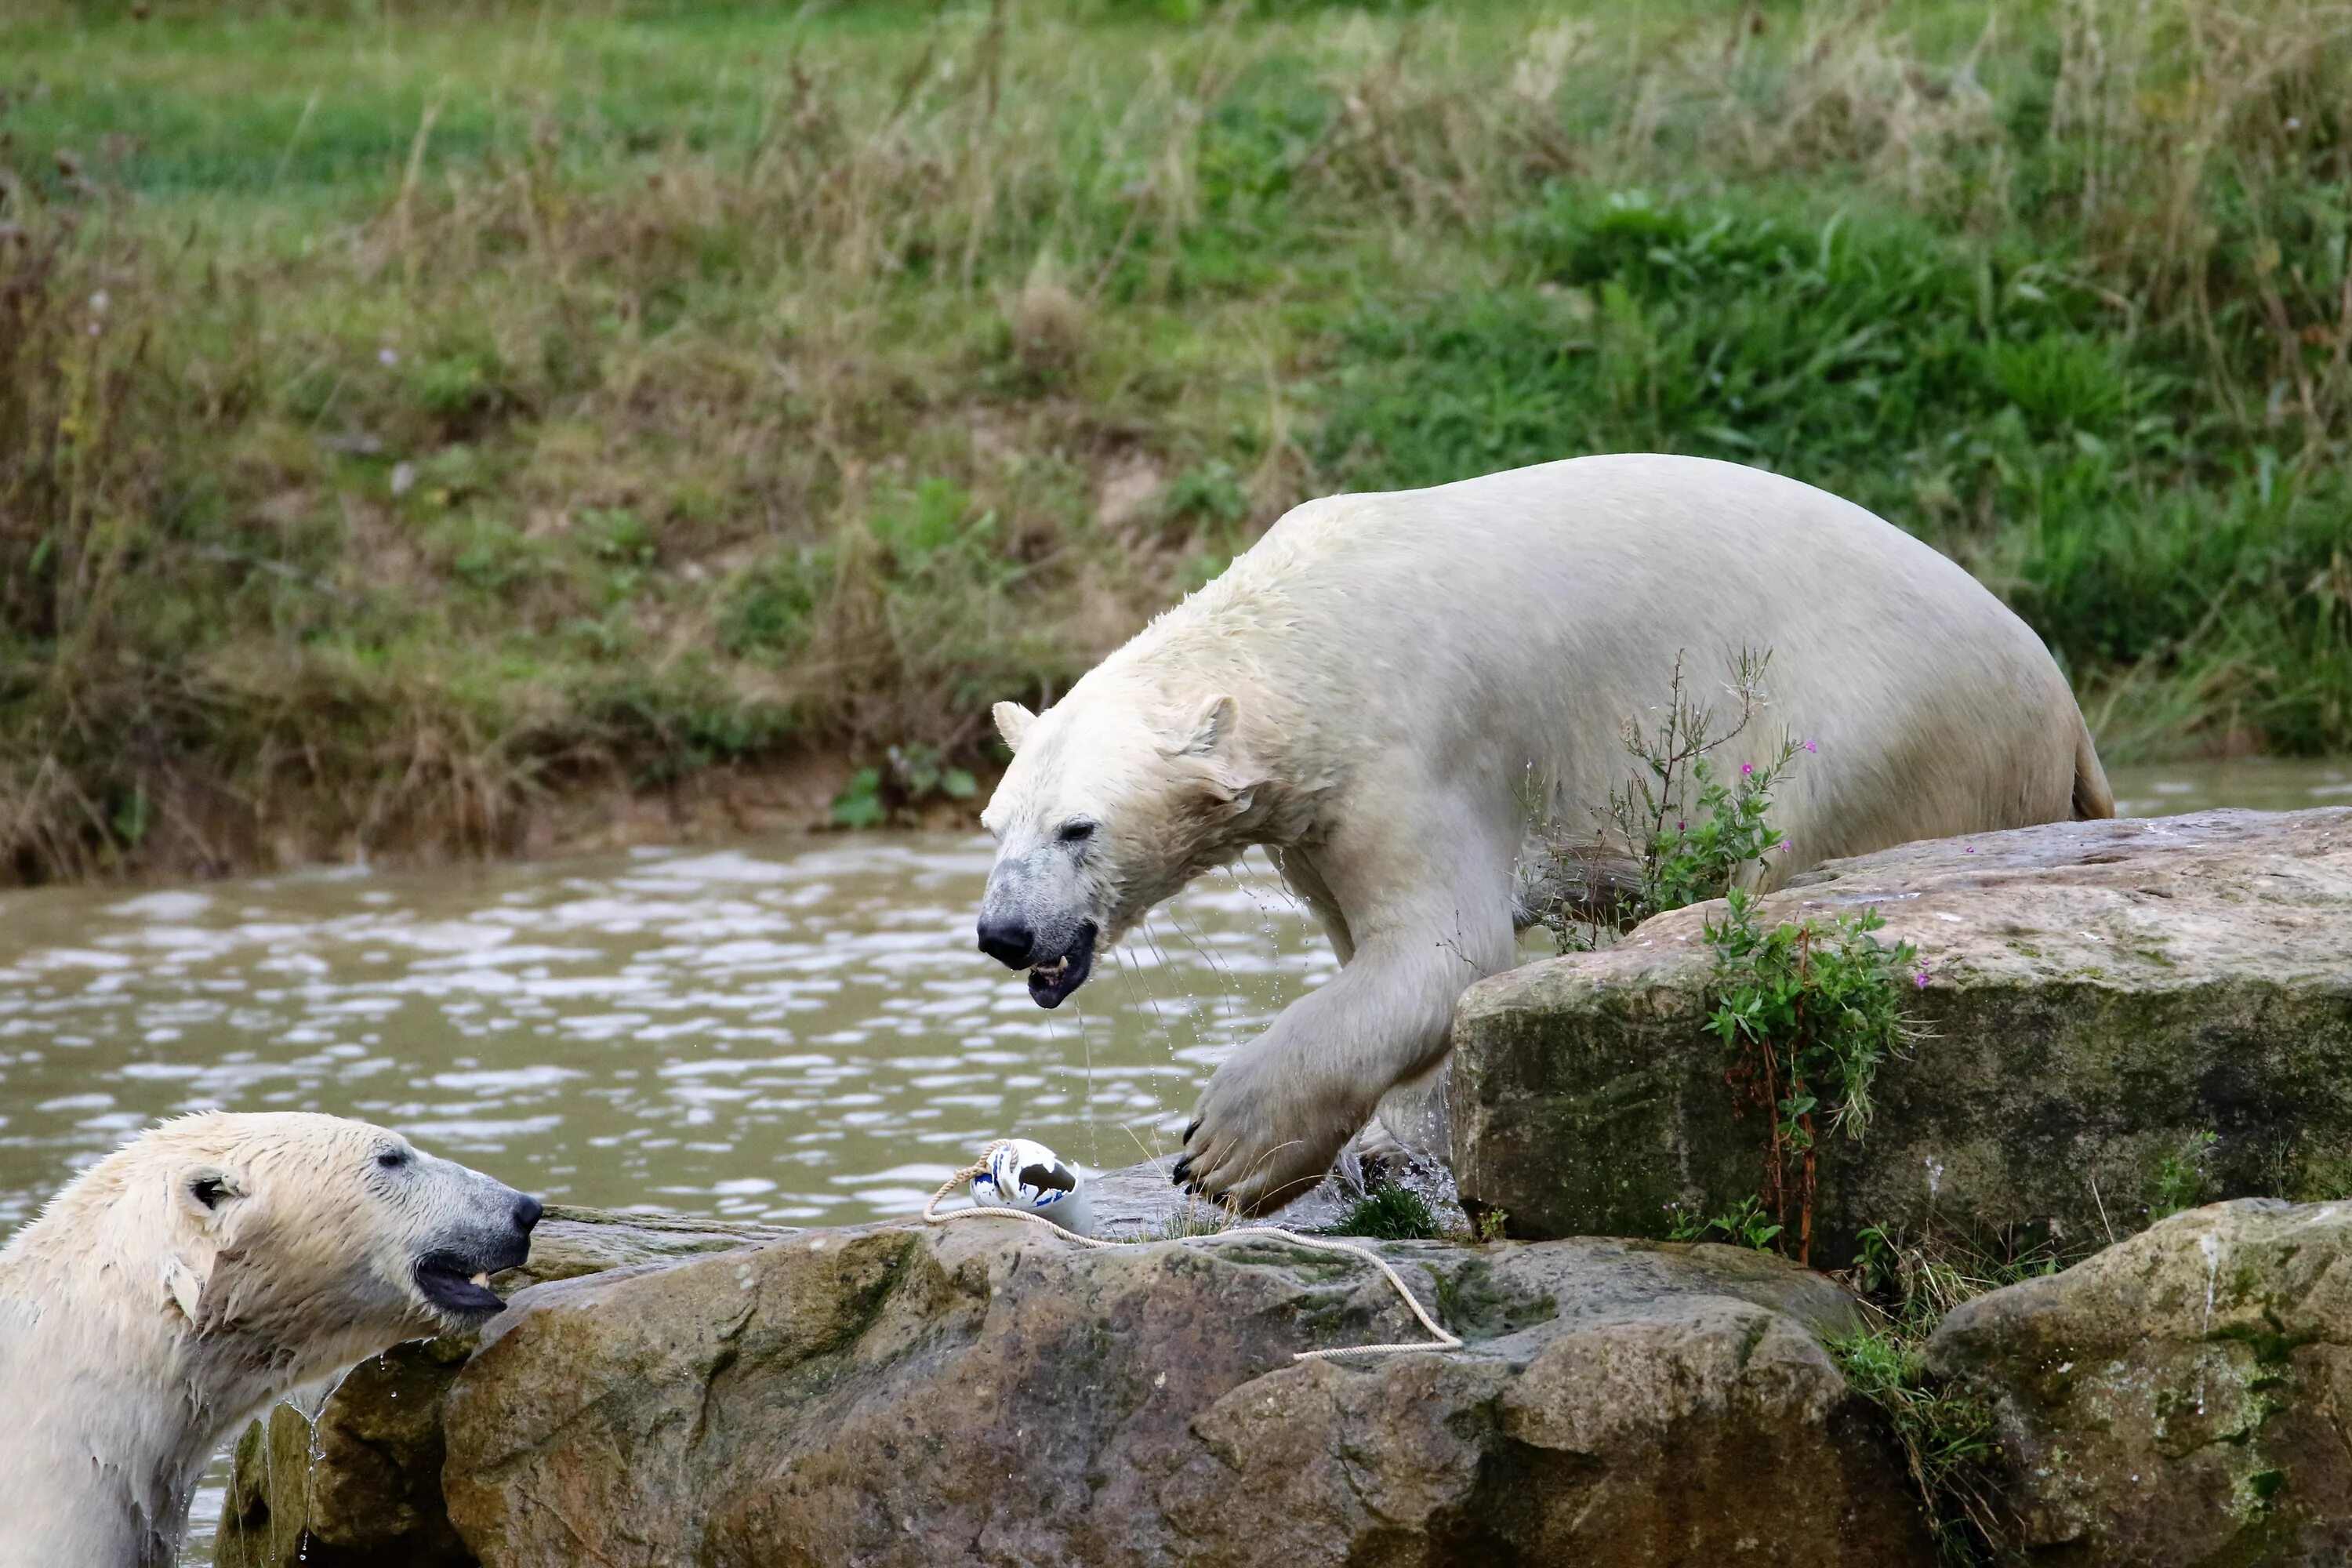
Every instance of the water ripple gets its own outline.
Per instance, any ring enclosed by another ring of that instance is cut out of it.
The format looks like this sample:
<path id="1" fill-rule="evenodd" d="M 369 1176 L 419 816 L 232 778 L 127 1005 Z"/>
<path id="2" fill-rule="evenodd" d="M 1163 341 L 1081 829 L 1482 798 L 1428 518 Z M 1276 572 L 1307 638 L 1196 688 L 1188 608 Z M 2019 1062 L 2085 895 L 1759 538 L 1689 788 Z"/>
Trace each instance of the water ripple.
<path id="1" fill-rule="evenodd" d="M 1020 981 L 974 952 L 970 927 L 991 858 L 985 841 L 957 836 L 875 836 L 436 873 L 288 877 L 137 896 L 53 889 L 0 897 L 0 1229 L 19 1222 L 73 1172 L 153 1118 L 201 1108 L 317 1110 L 371 1118 L 552 1199 L 617 1207 L 650 1205 L 779 1221 L 845 1221 L 906 1213 L 981 1142 L 1018 1130 L 1097 1166 L 1171 1147 L 1206 1072 L 1333 964 L 1264 867 L 1213 876 L 1156 919 L 1080 995 L 1052 1015 L 1035 1009 Z"/>

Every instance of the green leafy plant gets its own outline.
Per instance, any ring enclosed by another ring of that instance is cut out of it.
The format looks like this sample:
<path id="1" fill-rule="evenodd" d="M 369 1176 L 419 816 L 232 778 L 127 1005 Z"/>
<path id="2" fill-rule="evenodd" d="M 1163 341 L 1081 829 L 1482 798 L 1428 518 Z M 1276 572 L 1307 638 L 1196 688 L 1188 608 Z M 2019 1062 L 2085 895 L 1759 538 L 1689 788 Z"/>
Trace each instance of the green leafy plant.
<path id="1" fill-rule="evenodd" d="M 1712 710 L 1694 697 L 1679 654 L 1670 678 L 1667 704 L 1654 729 L 1629 719 L 1621 742 L 1635 765 L 1622 787 L 1612 792 L 1595 834 L 1579 834 L 1564 826 L 1539 799 L 1528 802 L 1548 864 L 1539 868 L 1536 915 L 1564 948 L 1593 948 L 1654 914 L 1721 896 L 1786 842 L 1767 819 L 1773 787 L 1810 743 L 1785 735 L 1767 760 L 1720 772 L 1712 755 L 1744 734 L 1766 702 L 1769 652 L 1743 651 L 1732 659 L 1727 684 L 1738 700 L 1738 718 L 1719 731 Z"/>
<path id="2" fill-rule="evenodd" d="M 831 816 L 835 826 L 856 829 L 919 820 L 920 809 L 935 801 L 969 801 L 977 792 L 977 781 L 968 770 L 947 764 L 935 748 L 919 744 L 889 747 L 885 764 L 858 770 L 832 805 Z"/>
<path id="3" fill-rule="evenodd" d="M 2219 1143 L 2218 1134 L 2208 1130 L 2192 1135 L 2179 1148 L 2165 1154 L 2158 1162 L 2151 1184 L 2148 1212 L 2150 1224 L 2204 1203 L 2210 1185 L 2209 1168 L 2210 1155 Z"/>
<path id="4" fill-rule="evenodd" d="M 1692 762 L 1692 778 L 1698 790 L 1691 818 L 1678 820 L 1673 831 L 1654 834 L 1644 858 L 1643 907 L 1657 912 L 1723 896 L 1744 867 L 1762 864 L 1767 854 L 1784 844 L 1784 836 L 1764 821 L 1771 786 L 1796 750 L 1794 742 L 1786 742 L 1779 758 L 1762 767 L 1747 763 L 1728 783 L 1715 776 L 1711 764 L 1704 757 Z"/>
<path id="5" fill-rule="evenodd" d="M 2006 1518 L 1991 1479 L 1991 1468 L 2000 1454 L 1996 1421 L 1990 1404 L 1972 1392 L 1928 1379 L 1924 1366 L 1924 1340 L 1885 1326 L 1833 1342 L 1829 1347 L 1853 1390 L 1878 1406 L 1888 1417 L 1916 1489 L 1923 1500 L 1942 1560 L 1957 1568 L 1990 1560 L 1989 1543 L 2006 1535 Z"/>
<path id="6" fill-rule="evenodd" d="M 1736 887 L 1727 894 L 1724 917 L 1705 927 L 1715 959 L 1713 1029 L 1737 1058 L 1727 1075 L 1743 1105 L 1760 1108 L 1769 1119 L 1763 1202 L 1777 1221 L 1796 1226 L 1792 1257 L 1811 1262 L 1820 1133 L 1825 1129 L 1859 1140 L 1870 1118 L 1874 1074 L 1886 1058 L 1900 1052 L 1917 1032 L 1900 1012 L 1900 985 L 1915 975 L 1917 953 L 1907 942 L 1887 947 L 1874 934 L 1885 923 L 1874 909 L 1832 919 L 1763 926 L 1757 898 Z"/>
<path id="7" fill-rule="evenodd" d="M 1718 773 L 1714 754 L 1746 732 L 1766 705 L 1770 653 L 1744 650 L 1732 659 L 1727 686 L 1738 701 L 1737 718 L 1726 728 L 1691 691 L 1678 655 L 1662 715 L 1652 728 L 1629 721 L 1622 740 L 1636 766 L 1623 788 L 1611 794 L 1599 837 L 1578 841 L 1548 824 L 1542 833 L 1551 891 L 1538 901 L 1540 918 L 1567 946 L 1599 946 L 1641 918 L 1719 897 L 1726 910 L 1704 928 L 1715 962 L 1710 1026 L 1738 1057 L 1727 1076 L 1743 1107 L 1761 1107 L 1769 1123 L 1764 1190 L 1725 1215 L 1676 1217 L 1674 1234 L 1685 1239 L 1717 1234 L 1752 1247 L 1776 1245 L 1801 1261 L 1811 1262 L 1820 1132 L 1825 1128 L 1858 1139 L 1869 1118 L 1875 1069 L 1915 1033 L 1899 1008 L 1902 977 L 1927 983 L 1909 943 L 1885 945 L 1874 935 L 1885 923 L 1875 910 L 1766 928 L 1751 885 L 1786 837 L 1768 820 L 1774 787 L 1801 754 L 1816 749 L 1786 734 L 1766 757 Z M 1612 898 L 1604 862 L 1615 850 L 1622 866 Z"/>
<path id="8" fill-rule="evenodd" d="M 1759 1250 L 1769 1249 L 1785 1226 L 1766 1211 L 1761 1194 L 1751 1193 L 1730 1209 L 1710 1218 L 1682 1211 L 1678 1206 L 1670 1224 L 1669 1238 L 1678 1241 L 1722 1240 Z"/>
<path id="9" fill-rule="evenodd" d="M 890 812 L 882 796 L 882 770 L 869 767 L 857 771 L 831 805 L 831 818 L 836 826 L 854 830 L 879 826 L 887 821 Z"/>
<path id="10" fill-rule="evenodd" d="M 1773 758 L 1762 765 L 1745 763 L 1729 778 L 1719 776 L 1709 755 L 1744 734 L 1765 702 L 1770 653 L 1744 650 L 1732 660 L 1729 683 L 1739 702 L 1738 720 L 1719 734 L 1714 733 L 1711 711 L 1690 697 L 1679 655 L 1671 679 L 1668 710 L 1649 734 L 1629 721 L 1622 739 L 1639 766 L 1623 791 L 1612 794 L 1608 814 L 1619 837 L 1637 847 L 1641 872 L 1636 905 L 1643 917 L 1722 896 L 1748 867 L 1759 865 L 1785 838 L 1765 822 L 1773 784 L 1801 750 L 1799 742 L 1784 735 Z"/>

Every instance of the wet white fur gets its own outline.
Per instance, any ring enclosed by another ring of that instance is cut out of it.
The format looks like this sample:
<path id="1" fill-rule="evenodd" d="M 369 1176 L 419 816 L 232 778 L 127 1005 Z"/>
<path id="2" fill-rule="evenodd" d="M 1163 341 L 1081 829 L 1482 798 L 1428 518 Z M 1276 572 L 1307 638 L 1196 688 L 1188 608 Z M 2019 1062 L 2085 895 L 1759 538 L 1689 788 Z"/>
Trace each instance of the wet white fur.
<path id="1" fill-rule="evenodd" d="M 1219 1068 L 1203 1094 L 1187 1153 L 1205 1189 L 1260 1208 L 1316 1178 L 1386 1091 L 1438 1066 L 1460 992 L 1514 962 L 1514 878 L 1534 798 L 1559 822 L 1588 823 L 1630 767 L 1619 736 L 1629 718 L 1656 723 L 1678 656 L 1702 698 L 1722 704 L 1726 663 L 1742 649 L 1769 650 L 1769 710 L 1717 759 L 1726 768 L 1765 758 L 1786 730 L 1814 742 L 1778 791 L 1772 816 L 1792 842 L 1774 875 L 1905 841 L 2112 813 L 2107 788 L 2068 685 L 2034 634 L 1957 564 L 1862 509 L 1800 482 L 1736 465 L 1658 455 L 1568 460 L 1419 491 L 1335 496 L 1296 508 L 1221 577 L 1157 620 L 1040 716 L 1002 704 L 998 720 L 1017 752 L 983 819 L 1000 837 L 1000 873 L 1041 931 L 1091 918 L 1110 940 L 1199 871 L 1262 843 L 1332 939 L 1345 968 Z M 1099 825 L 1083 856 L 1056 858 L 1055 827 L 1078 814 Z"/>
<path id="2" fill-rule="evenodd" d="M 420 1155 L 400 1182 L 383 1179 L 375 1157 L 406 1142 L 364 1122 L 299 1113 L 191 1115 L 153 1128 L 86 1171 L 0 1250 L 0 1568 L 159 1568 L 173 1562 L 200 1474 L 222 1438 L 285 1392 L 403 1341 L 442 1331 L 447 1325 L 413 1287 L 412 1262 L 454 1221 L 489 1218 L 518 1195 L 463 1167 Z M 214 1210 L 189 1196 L 199 1179 L 225 1184 Z"/>

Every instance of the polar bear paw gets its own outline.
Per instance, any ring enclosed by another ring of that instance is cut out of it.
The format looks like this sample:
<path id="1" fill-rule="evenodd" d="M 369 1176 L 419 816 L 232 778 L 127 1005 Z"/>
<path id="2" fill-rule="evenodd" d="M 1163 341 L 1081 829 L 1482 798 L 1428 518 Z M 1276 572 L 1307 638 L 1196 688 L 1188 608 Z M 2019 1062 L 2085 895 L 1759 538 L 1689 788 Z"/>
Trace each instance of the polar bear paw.
<path id="1" fill-rule="evenodd" d="M 1186 1131 L 1184 1152 L 1170 1173 L 1174 1184 L 1245 1215 L 1267 1214 L 1301 1196 L 1321 1181 L 1348 1139 L 1369 1119 L 1373 1106 L 1359 1086 L 1319 1081 L 1307 1053 L 1284 1050 L 1264 1040 L 1220 1066 L 1203 1092 L 1196 1118 Z"/>

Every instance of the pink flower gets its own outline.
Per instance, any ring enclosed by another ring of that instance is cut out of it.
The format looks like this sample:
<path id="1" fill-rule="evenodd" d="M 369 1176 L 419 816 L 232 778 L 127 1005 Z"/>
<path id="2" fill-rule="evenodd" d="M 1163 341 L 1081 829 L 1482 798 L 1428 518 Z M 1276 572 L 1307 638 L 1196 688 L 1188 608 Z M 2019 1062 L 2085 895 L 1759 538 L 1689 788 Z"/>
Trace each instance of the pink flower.
<path id="1" fill-rule="evenodd" d="M 1803 750 L 1810 753 L 1818 752 L 1817 741 L 1808 737 L 1803 742 Z"/>
<path id="2" fill-rule="evenodd" d="M 1919 988 L 1926 988 L 1929 983 L 1929 973 L 1923 968 L 1915 976 L 1916 984 Z"/>
<path id="3" fill-rule="evenodd" d="M 1755 770 L 1753 763 L 1742 763 L 1741 772 L 1743 777 L 1752 775 Z"/>

